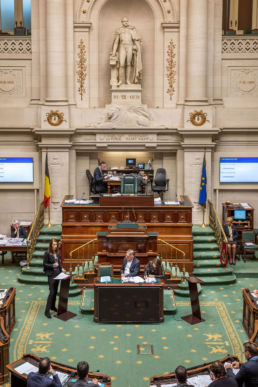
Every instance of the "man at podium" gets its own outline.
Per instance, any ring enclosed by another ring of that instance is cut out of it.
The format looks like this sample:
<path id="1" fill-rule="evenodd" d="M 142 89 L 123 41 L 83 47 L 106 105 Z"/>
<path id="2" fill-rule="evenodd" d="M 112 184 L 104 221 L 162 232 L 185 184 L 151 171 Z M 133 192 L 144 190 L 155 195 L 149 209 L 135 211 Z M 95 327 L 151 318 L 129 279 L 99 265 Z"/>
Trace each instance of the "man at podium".
<path id="1" fill-rule="evenodd" d="M 121 276 L 122 278 L 127 277 L 131 277 L 138 276 L 140 271 L 140 262 L 135 256 L 135 254 L 133 250 L 129 249 L 130 250 L 127 250 L 125 258 L 124 258 L 121 270 Z"/>

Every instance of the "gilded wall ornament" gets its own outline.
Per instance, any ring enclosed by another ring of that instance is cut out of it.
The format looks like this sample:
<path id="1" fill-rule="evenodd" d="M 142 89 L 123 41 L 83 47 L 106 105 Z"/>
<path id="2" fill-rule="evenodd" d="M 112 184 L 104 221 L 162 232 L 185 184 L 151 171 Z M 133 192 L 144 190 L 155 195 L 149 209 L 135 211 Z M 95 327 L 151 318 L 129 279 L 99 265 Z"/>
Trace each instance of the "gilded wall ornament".
<path id="1" fill-rule="evenodd" d="M 171 101 L 175 91 L 175 80 L 176 72 L 175 67 L 176 69 L 176 65 L 175 56 L 176 58 L 175 50 L 176 46 L 173 41 L 172 39 L 171 39 L 168 45 L 167 52 L 167 60 L 166 58 L 167 63 L 166 70 L 167 70 L 167 74 L 166 74 L 168 82 L 168 86 L 167 92 L 169 95 Z"/>
<path id="2" fill-rule="evenodd" d="M 79 86 L 78 89 L 79 95 L 80 93 L 81 100 L 83 100 L 83 97 L 86 91 L 85 84 L 87 72 L 86 61 L 86 46 L 82 38 L 79 43 L 78 46 L 79 51 L 77 55 L 78 59 L 77 64 L 77 72 L 76 70 L 77 78 L 77 82 Z"/>
<path id="3" fill-rule="evenodd" d="M 191 123 L 195 126 L 202 126 L 206 121 L 209 122 L 211 121 L 207 120 L 207 113 L 203 112 L 203 110 L 198 110 L 200 111 L 194 110 L 196 111 L 192 112 L 189 113 L 190 119 Z"/>
<path id="4" fill-rule="evenodd" d="M 60 112 L 57 110 L 55 111 L 51 110 L 50 112 L 46 114 L 47 119 L 48 123 L 52 126 L 57 126 L 61 125 L 64 120 L 64 113 Z"/>

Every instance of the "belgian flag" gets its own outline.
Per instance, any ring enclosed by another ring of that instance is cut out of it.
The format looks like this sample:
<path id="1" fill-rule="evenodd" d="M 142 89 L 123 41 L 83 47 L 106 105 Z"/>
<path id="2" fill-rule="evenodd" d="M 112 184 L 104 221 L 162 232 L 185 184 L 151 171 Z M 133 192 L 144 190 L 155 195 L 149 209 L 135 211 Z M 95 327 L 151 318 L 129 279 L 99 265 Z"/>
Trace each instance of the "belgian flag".
<path id="1" fill-rule="evenodd" d="M 44 207 L 45 209 L 50 206 L 50 199 L 51 195 L 50 188 L 50 179 L 48 165 L 48 154 L 46 154 L 45 165 L 45 177 L 44 194 Z"/>

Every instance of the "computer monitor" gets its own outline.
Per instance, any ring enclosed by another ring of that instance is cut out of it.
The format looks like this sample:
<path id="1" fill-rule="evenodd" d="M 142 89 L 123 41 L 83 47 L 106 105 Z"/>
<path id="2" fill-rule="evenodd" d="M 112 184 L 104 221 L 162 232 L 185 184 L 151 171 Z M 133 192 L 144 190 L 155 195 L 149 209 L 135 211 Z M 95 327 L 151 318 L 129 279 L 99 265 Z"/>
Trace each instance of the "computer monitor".
<path id="1" fill-rule="evenodd" d="M 136 158 L 127 158 L 126 161 L 126 167 L 127 167 L 131 168 L 136 167 Z"/>
<path id="2" fill-rule="evenodd" d="M 235 210 L 234 213 L 234 219 L 237 220 L 245 220 L 246 218 L 246 210 Z"/>
<path id="3" fill-rule="evenodd" d="M 144 169 L 145 164 L 143 163 L 139 163 L 138 165 L 138 169 Z"/>

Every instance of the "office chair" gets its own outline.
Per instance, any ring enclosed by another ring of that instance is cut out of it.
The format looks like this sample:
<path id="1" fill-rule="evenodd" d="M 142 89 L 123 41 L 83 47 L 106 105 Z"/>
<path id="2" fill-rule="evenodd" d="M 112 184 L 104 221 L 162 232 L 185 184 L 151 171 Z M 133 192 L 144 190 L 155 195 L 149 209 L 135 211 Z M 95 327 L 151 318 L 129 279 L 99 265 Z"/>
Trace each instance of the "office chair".
<path id="1" fill-rule="evenodd" d="M 94 179 L 90 171 L 90 170 L 87 169 L 86 171 L 86 175 L 88 179 L 89 185 L 89 197 L 91 194 L 95 194 L 96 192 L 95 193 L 95 188 Z"/>
<path id="2" fill-rule="evenodd" d="M 164 192 L 168 191 L 169 187 L 169 179 L 166 178 L 166 170 L 163 168 L 158 168 L 156 172 L 155 178 L 154 180 L 155 186 L 151 181 L 151 188 L 153 192 L 157 192 L 159 195 L 162 201 L 163 201 L 163 198 Z"/>
<path id="3" fill-rule="evenodd" d="M 137 178 L 133 176 L 128 175 L 123 177 L 121 183 L 121 194 L 137 194 Z"/>

